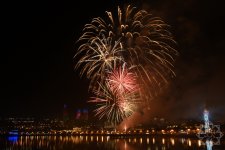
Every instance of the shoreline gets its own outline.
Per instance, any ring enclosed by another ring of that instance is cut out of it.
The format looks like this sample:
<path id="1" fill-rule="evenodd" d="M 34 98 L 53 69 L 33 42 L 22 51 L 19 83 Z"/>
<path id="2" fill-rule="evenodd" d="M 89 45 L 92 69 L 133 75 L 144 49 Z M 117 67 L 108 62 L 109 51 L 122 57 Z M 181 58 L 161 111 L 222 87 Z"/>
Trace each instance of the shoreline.
<path id="1" fill-rule="evenodd" d="M 177 135 L 178 134 L 14 134 L 16 135 L 12 134 L 0 134 L 0 136 L 109 136 L 113 138 L 122 138 L 139 137 L 176 137 L 181 138 L 179 137 L 190 138 L 195 138 L 195 137 L 197 138 L 198 137 L 194 134 L 185 135 L 181 134 Z"/>

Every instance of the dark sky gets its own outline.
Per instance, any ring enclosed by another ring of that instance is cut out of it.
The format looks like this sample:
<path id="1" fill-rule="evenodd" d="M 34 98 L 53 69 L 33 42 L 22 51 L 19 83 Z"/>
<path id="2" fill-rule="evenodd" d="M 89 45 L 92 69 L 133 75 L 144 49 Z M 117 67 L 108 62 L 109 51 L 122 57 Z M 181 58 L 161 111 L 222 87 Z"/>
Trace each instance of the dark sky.
<path id="1" fill-rule="evenodd" d="M 90 22 L 92 18 L 100 16 L 104 18 L 106 10 L 114 10 L 119 5 L 125 4 L 130 1 L 108 0 L 101 0 L 89 1 L 85 0 L 63 1 L 44 1 L 10 1 L 2 5 L 3 9 L 1 20 L 2 27 L 1 62 L 1 92 L 0 117 L 11 116 L 56 116 L 61 114 L 64 103 L 73 110 L 87 107 L 86 100 L 88 100 L 88 81 L 84 78 L 79 78 L 79 72 L 75 71 L 73 67 L 75 63 L 73 57 L 76 51 L 76 47 L 75 42 L 82 33 L 82 29 L 85 24 Z M 152 102 L 152 114 L 169 117 L 173 116 L 179 118 L 180 116 L 191 117 L 196 117 L 206 106 L 217 118 L 225 118 L 225 76 L 225 11 L 223 2 L 192 0 L 187 0 L 183 1 L 179 0 L 136 0 L 129 3 L 148 10 L 155 16 L 159 16 L 167 23 L 171 25 L 171 30 L 178 44 L 180 55 L 176 64 L 176 71 L 177 75 L 164 95 Z"/>

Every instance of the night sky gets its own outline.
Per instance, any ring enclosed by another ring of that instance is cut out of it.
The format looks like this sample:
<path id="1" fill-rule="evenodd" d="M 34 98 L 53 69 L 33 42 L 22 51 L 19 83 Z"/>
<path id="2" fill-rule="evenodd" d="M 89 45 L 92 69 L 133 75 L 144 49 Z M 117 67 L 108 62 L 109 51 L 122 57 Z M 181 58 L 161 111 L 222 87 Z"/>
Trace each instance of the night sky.
<path id="1" fill-rule="evenodd" d="M 176 62 L 175 67 L 177 77 L 173 79 L 168 88 L 163 94 L 152 102 L 151 109 L 140 116 L 144 118 L 156 115 L 171 118 L 197 118 L 204 108 L 208 108 L 214 117 L 220 119 L 225 117 L 225 19 L 225 11 L 223 2 L 213 1 L 187 0 L 183 1 L 179 0 L 163 0 L 111 1 L 101 0 L 89 1 L 85 0 L 63 1 L 44 1 L 11 1 L 2 5 L 3 9 L 1 20 L 2 25 L 1 30 L 2 41 L 1 48 L 1 92 L 0 117 L 51 116 L 61 116 L 64 104 L 68 105 L 72 112 L 78 109 L 88 108 L 87 100 L 90 94 L 88 94 L 88 80 L 79 76 L 79 71 L 74 70 L 74 66 L 76 62 L 73 58 L 77 48 L 76 41 L 82 33 L 83 26 L 91 21 L 93 17 L 106 17 L 105 10 L 116 10 L 117 6 L 129 3 L 135 6 L 146 9 L 154 15 L 160 17 L 171 26 L 171 31 L 178 44 L 178 48 L 180 55 Z"/>

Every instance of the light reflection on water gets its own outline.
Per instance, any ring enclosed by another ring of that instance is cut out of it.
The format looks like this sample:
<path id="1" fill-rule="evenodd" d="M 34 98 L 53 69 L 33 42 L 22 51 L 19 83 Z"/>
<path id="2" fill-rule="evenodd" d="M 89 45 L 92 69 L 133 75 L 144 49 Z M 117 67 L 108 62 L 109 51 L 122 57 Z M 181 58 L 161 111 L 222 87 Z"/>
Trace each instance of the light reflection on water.
<path id="1" fill-rule="evenodd" d="M 6 150 L 11 149 L 20 149 L 29 150 L 33 149 L 52 150 L 72 150 L 77 149 L 81 150 L 86 149 L 94 150 L 92 149 L 117 150 L 137 150 L 141 149 L 146 150 L 187 150 L 191 149 L 196 150 L 207 150 L 206 145 L 202 144 L 202 142 L 196 138 L 183 138 L 161 137 L 156 136 L 154 137 L 123 137 L 97 136 L 19 136 L 17 137 L 0 137 L 0 142 L 1 144 L 0 149 Z M 225 150 L 225 144 L 223 140 L 220 146 L 216 146 L 217 150 Z"/>

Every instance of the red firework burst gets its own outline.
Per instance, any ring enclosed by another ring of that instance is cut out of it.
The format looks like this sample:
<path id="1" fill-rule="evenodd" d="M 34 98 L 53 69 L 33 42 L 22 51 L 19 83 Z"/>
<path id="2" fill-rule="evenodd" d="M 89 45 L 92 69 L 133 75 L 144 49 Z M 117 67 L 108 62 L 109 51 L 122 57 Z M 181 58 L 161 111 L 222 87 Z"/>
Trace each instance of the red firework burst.
<path id="1" fill-rule="evenodd" d="M 109 86 L 112 91 L 114 91 L 114 93 L 120 93 L 120 94 L 128 92 L 133 92 L 138 90 L 138 85 L 136 80 L 137 78 L 137 76 L 128 69 L 127 68 L 125 64 L 123 64 L 121 68 L 121 65 L 119 68 L 115 69 L 111 72 L 110 72 L 107 81 L 108 79 Z"/>

